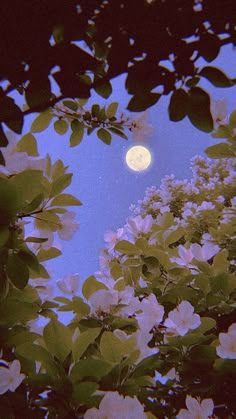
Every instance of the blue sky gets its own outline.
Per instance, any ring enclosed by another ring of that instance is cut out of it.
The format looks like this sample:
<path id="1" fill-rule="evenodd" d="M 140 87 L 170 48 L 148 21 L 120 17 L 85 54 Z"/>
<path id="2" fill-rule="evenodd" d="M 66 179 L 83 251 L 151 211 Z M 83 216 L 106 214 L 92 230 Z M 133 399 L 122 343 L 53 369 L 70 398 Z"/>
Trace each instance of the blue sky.
<path id="1" fill-rule="evenodd" d="M 164 97 L 154 106 L 148 110 L 150 121 L 154 128 L 153 135 L 143 143 L 152 153 L 152 164 L 146 171 L 137 173 L 129 169 L 125 162 L 125 155 L 128 149 L 135 143 L 130 134 L 128 142 L 114 135 L 111 146 L 104 145 L 94 134 L 84 138 L 81 144 L 74 148 L 70 148 L 68 135 L 58 136 L 51 127 L 43 133 L 37 135 L 40 154 L 44 155 L 48 152 L 54 160 L 61 158 L 74 174 L 72 185 L 68 191 L 74 194 L 83 202 L 83 206 L 73 209 L 77 214 L 77 219 L 80 223 L 80 228 L 70 242 L 62 242 L 63 248 L 63 255 L 50 263 L 54 278 L 58 279 L 68 273 L 78 272 L 83 280 L 95 272 L 98 268 L 99 249 L 104 246 L 103 239 L 104 232 L 110 229 L 116 229 L 124 225 L 128 216 L 132 215 L 129 210 L 130 203 L 134 203 L 143 198 L 146 187 L 153 185 L 159 186 L 161 179 L 166 175 L 175 174 L 178 179 L 191 178 L 190 159 L 197 154 L 204 155 L 204 149 L 215 142 L 210 136 L 194 128 L 187 119 L 177 123 L 170 122 L 168 118 L 167 109 L 170 97 Z M 224 89 L 215 88 L 207 81 L 200 85 L 206 88 L 215 100 L 223 98 L 227 99 L 229 112 L 235 109 L 235 99 L 236 88 Z M 124 82 L 125 78 L 122 76 L 113 81 L 113 95 L 107 100 L 108 104 L 114 101 L 119 102 L 119 110 L 124 112 L 128 101 L 128 96 L 124 88 Z M 226 46 L 220 58 L 210 64 L 221 67 L 229 76 L 236 77 L 233 71 L 235 56 L 231 46 Z M 107 103 L 95 94 L 92 98 L 92 103 Z M 32 116 L 26 121 L 25 132 L 29 129 L 32 120 Z M 202 61 L 203 66 L 209 64 Z"/>

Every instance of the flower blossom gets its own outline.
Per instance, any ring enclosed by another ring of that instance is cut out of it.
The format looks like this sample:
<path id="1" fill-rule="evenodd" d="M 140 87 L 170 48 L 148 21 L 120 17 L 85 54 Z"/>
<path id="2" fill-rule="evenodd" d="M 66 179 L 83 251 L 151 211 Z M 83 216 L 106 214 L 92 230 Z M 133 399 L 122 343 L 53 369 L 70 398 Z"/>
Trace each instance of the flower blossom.
<path id="1" fill-rule="evenodd" d="M 213 244 L 209 242 L 207 242 L 202 246 L 198 245 L 200 244 L 195 243 L 190 246 L 190 249 L 194 258 L 199 261 L 205 261 L 205 262 L 209 260 L 219 252 L 220 248 L 218 245 Z"/>
<path id="2" fill-rule="evenodd" d="M 77 231 L 79 227 L 79 223 L 75 221 L 74 220 L 74 219 L 76 215 L 74 212 L 68 211 L 67 212 L 63 214 L 60 221 L 61 221 L 61 226 L 59 230 L 58 231 L 58 235 L 61 240 L 70 240 L 74 233 Z"/>
<path id="3" fill-rule="evenodd" d="M 25 377 L 25 375 L 21 373 L 20 374 L 21 366 L 19 360 L 14 360 L 14 361 L 8 364 L 8 368 L 6 367 L 0 366 L 0 394 L 3 394 L 9 390 L 13 393 L 20 384 L 21 384 Z"/>
<path id="4" fill-rule="evenodd" d="M 201 323 L 201 320 L 199 315 L 198 314 L 194 314 L 194 307 L 187 301 L 182 301 L 177 307 L 177 308 L 169 312 L 168 317 L 165 321 L 164 324 L 167 328 L 171 328 L 176 330 L 177 333 L 181 336 L 183 336 L 187 334 L 190 329 L 195 329 L 199 327 Z"/>
<path id="5" fill-rule="evenodd" d="M 57 286 L 62 292 L 66 294 L 75 295 L 78 290 L 79 286 L 79 274 L 71 274 L 67 275 L 62 279 L 57 280 L 56 282 Z"/>
<path id="6" fill-rule="evenodd" d="M 220 345 L 216 347 L 216 351 L 218 355 L 218 356 L 224 359 L 236 359 L 236 323 L 233 323 L 228 329 L 228 333 L 220 333 L 219 336 Z"/>
<path id="7" fill-rule="evenodd" d="M 205 399 L 201 402 L 196 399 L 192 397 L 187 395 L 185 403 L 186 403 L 186 405 L 187 409 L 181 409 L 177 416 L 175 417 L 178 419 L 207 419 L 212 416 L 214 407 L 213 400 L 211 399 Z"/>
<path id="8" fill-rule="evenodd" d="M 154 326 L 154 325 L 159 324 L 162 320 L 164 313 L 164 307 L 158 303 L 156 298 L 154 294 L 150 294 L 148 297 L 143 299 L 140 303 L 138 310 L 142 310 L 142 312 L 136 315 L 140 329 L 145 332 L 149 332 Z"/>
<path id="9" fill-rule="evenodd" d="M 227 103 L 226 99 L 222 98 L 224 99 L 220 99 L 211 103 L 211 111 L 214 123 L 214 127 L 215 129 L 220 125 L 225 124 L 227 121 Z"/>
<path id="10" fill-rule="evenodd" d="M 104 235 L 104 240 L 107 244 L 108 251 L 113 253 L 116 243 L 120 240 L 127 240 L 127 236 L 126 236 L 124 228 L 119 228 L 116 232 L 112 230 L 108 230 Z"/>
<path id="11" fill-rule="evenodd" d="M 84 416 L 84 419 L 107 419 L 105 418 L 114 419 L 146 419 L 147 417 L 145 413 L 144 414 L 144 409 L 136 397 L 132 398 L 128 396 L 124 397 L 117 392 L 107 392 L 101 402 L 100 401 L 99 409 L 94 408 L 87 410 Z"/>
<path id="12" fill-rule="evenodd" d="M 153 127 L 152 125 L 148 123 L 148 117 L 146 112 L 142 113 L 135 119 L 132 122 L 130 130 L 131 130 L 133 137 L 134 141 L 140 142 L 151 136 L 153 132 Z"/>
<path id="13" fill-rule="evenodd" d="M 141 236 L 139 235 L 141 234 L 147 234 L 151 229 L 154 221 L 151 215 L 146 215 L 144 218 L 139 215 L 135 217 L 130 217 L 127 221 L 127 222 L 126 226 L 128 231 L 135 237 Z"/>

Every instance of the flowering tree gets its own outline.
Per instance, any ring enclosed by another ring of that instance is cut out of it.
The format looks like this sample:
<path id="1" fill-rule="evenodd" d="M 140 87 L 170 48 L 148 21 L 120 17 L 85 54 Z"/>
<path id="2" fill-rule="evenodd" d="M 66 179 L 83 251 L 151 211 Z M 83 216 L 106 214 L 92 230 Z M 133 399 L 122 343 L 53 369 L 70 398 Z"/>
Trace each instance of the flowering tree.
<path id="1" fill-rule="evenodd" d="M 89 135 L 94 129 L 102 141 L 109 143 L 112 133 L 125 138 L 127 129 L 137 136 L 140 127 L 147 132 L 144 115 L 135 120 L 117 114 L 117 104 L 113 103 L 102 109 L 97 104 L 88 110 L 80 100 L 64 102 L 38 116 L 33 123 L 30 132 L 17 142 L 8 134 L 9 145 L 3 151 L 6 166 L 2 166 L 0 177 L 0 351 L 0 417 L 21 419 L 32 414 L 37 418 L 172 418 L 233 418 L 236 410 L 234 391 L 236 368 L 236 332 L 235 299 L 236 270 L 235 215 L 236 211 L 235 188 L 236 181 L 235 144 L 236 112 L 232 113 L 229 120 L 222 121 L 212 135 L 217 138 L 226 138 L 225 142 L 210 147 L 205 151 L 210 158 L 195 157 L 192 161 L 193 179 L 178 181 L 172 176 L 165 177 L 159 189 L 152 187 L 147 189 L 144 199 L 130 208 L 134 213 L 120 229 L 104 233 L 106 245 L 100 256 L 100 270 L 85 280 L 80 293 L 79 274 L 70 274 L 52 284 L 45 262 L 62 254 L 54 239 L 69 240 L 78 228 L 74 212 L 69 208 L 81 204 L 80 200 L 64 191 L 71 183 L 72 176 L 60 159 L 53 164 L 50 157 L 38 158 L 37 143 L 33 134 L 45 129 L 53 120 L 55 129 L 60 135 L 70 129 L 70 145 L 75 146 L 81 141 L 84 131 Z M 61 313 L 68 313 L 67 325 L 62 322 Z"/>
<path id="2" fill-rule="evenodd" d="M 0 72 L 0 147 L 6 147 L 8 141 L 5 132 L 5 125 L 20 135 L 25 116 L 34 112 L 40 112 L 48 109 L 60 101 L 70 98 L 88 99 L 93 89 L 104 98 L 108 98 L 112 91 L 111 79 L 122 74 L 126 75 L 125 89 L 132 96 L 127 109 L 138 112 L 143 111 L 158 102 L 162 96 L 171 95 L 168 110 L 171 121 L 179 121 L 187 117 L 194 126 L 206 132 L 211 132 L 213 128 L 213 121 L 210 109 L 210 96 L 200 85 L 201 78 L 218 87 L 230 87 L 235 85 L 236 79 L 229 77 L 220 69 L 210 63 L 221 54 L 221 49 L 225 44 L 235 46 L 235 26 L 236 6 L 234 1 L 230 0 L 224 3 L 223 12 L 221 0 L 109 0 L 37 0 L 22 3 L 20 8 L 18 1 L 2 0 L 0 34 L 0 53 L 1 57 Z M 65 125 L 57 124 L 57 130 L 65 130 Z M 73 136 L 73 143 L 78 141 L 79 134 Z M 90 129 L 92 122 L 86 119 Z M 109 135 L 105 139 L 109 143 Z M 22 100 L 25 106 L 22 110 Z"/>

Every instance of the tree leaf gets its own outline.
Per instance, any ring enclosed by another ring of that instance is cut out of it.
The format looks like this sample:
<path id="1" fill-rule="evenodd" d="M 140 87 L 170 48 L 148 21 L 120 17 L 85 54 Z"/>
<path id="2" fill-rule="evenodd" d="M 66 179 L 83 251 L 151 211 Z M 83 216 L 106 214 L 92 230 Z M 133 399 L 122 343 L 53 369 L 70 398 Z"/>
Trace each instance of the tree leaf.
<path id="1" fill-rule="evenodd" d="M 199 75 L 204 77 L 208 79 L 214 86 L 219 87 L 225 88 L 226 87 L 230 87 L 235 84 L 232 80 L 227 77 L 227 75 L 217 68 L 215 67 L 210 66 L 206 66 L 200 71 Z"/>
<path id="2" fill-rule="evenodd" d="M 35 138 L 31 133 L 27 133 L 19 140 L 16 147 L 19 152 L 25 152 L 30 156 L 37 156 L 39 155 L 37 147 L 37 142 Z"/>
<path id="3" fill-rule="evenodd" d="M 64 174 L 60 176 L 52 183 L 49 197 L 51 198 L 57 195 L 65 189 L 71 184 L 72 174 Z"/>
<path id="4" fill-rule="evenodd" d="M 121 253 L 129 255 L 138 255 L 142 253 L 141 249 L 140 249 L 134 244 L 126 240 L 122 240 L 118 242 L 115 247 L 115 250 Z"/>
<path id="5" fill-rule="evenodd" d="M 66 121 L 62 119 L 59 119 L 54 122 L 54 130 L 60 135 L 64 135 L 68 130 L 68 125 Z"/>
<path id="6" fill-rule="evenodd" d="M 115 127 L 111 127 L 113 126 L 109 127 L 109 131 L 116 135 L 117 135 L 126 140 L 128 140 L 128 138 L 124 132 L 122 130 Z"/>
<path id="7" fill-rule="evenodd" d="M 152 106 L 160 99 L 161 95 L 162 94 L 148 92 L 144 92 L 141 94 L 137 94 L 133 96 L 128 105 L 127 108 L 130 111 L 139 112 L 143 111 Z"/>
<path id="8" fill-rule="evenodd" d="M 116 363 L 120 362 L 123 355 L 121 348 L 121 342 L 118 337 L 117 337 L 111 332 L 104 332 L 101 338 L 100 343 L 100 352 L 104 359 L 112 363 Z"/>
<path id="9" fill-rule="evenodd" d="M 70 194 L 62 194 L 57 196 L 51 201 L 50 206 L 78 206 L 82 205 L 81 201 L 77 198 Z"/>
<path id="10" fill-rule="evenodd" d="M 56 320 L 51 320 L 49 324 L 44 328 L 43 335 L 46 345 L 50 353 L 57 357 L 62 363 L 71 351 L 72 343 L 72 334 L 69 328 L 64 325 Z"/>
<path id="11" fill-rule="evenodd" d="M 39 261 L 42 262 L 47 261 L 47 260 L 55 258 L 61 255 L 62 253 L 59 249 L 55 247 L 51 247 L 50 249 L 44 250 L 46 249 L 42 249 L 38 252 L 37 256 Z"/>
<path id="12" fill-rule="evenodd" d="M 206 153 L 208 157 L 213 158 L 226 158 L 235 157 L 235 154 L 228 143 L 221 143 L 208 147 L 209 148 L 205 149 L 205 153 Z"/>
<path id="13" fill-rule="evenodd" d="M 9 142 L 2 128 L 2 126 L 0 123 L 0 147 L 5 147 L 7 146 Z M 3 164 L 2 162 L 1 164 Z"/>
<path id="14" fill-rule="evenodd" d="M 233 111 L 230 116 L 229 123 L 232 128 L 236 128 L 236 111 Z"/>
<path id="15" fill-rule="evenodd" d="M 94 342 L 94 341 L 98 336 L 101 330 L 101 328 L 91 328 L 80 334 L 77 338 L 73 343 L 72 350 L 74 361 L 78 361 L 82 355 L 86 350 L 90 344 Z"/>
<path id="16" fill-rule="evenodd" d="M 170 100 L 169 107 L 168 109 L 169 113 L 170 120 L 175 121 L 179 121 L 181 120 L 187 115 L 188 111 L 188 107 L 189 97 L 186 91 L 182 89 L 178 89 L 173 92 L 173 93 Z"/>
<path id="17" fill-rule="evenodd" d="M 72 135 L 71 133 L 70 140 L 70 146 L 73 147 L 81 143 L 84 133 L 84 127 L 83 123 L 82 123 L 77 120 L 73 120 L 71 123 Z"/>
<path id="18" fill-rule="evenodd" d="M 118 107 L 118 102 L 112 102 L 106 109 L 105 111 L 106 115 L 109 119 L 115 117 Z"/>
<path id="19" fill-rule="evenodd" d="M 53 116 L 52 112 L 49 110 L 47 110 L 39 114 L 33 122 L 31 126 L 31 132 L 36 133 L 42 132 L 43 131 L 49 126 Z"/>
<path id="20" fill-rule="evenodd" d="M 18 134 L 20 134 L 22 130 L 23 124 L 23 114 L 20 108 L 15 104 L 14 100 L 10 97 L 5 96 L 5 97 L 0 98 L 0 121 L 2 121 L 12 130 Z"/>
<path id="21" fill-rule="evenodd" d="M 112 91 L 112 86 L 110 82 L 109 81 L 95 86 L 94 88 L 97 94 L 98 94 L 102 97 L 106 99 L 111 95 Z"/>
<path id="22" fill-rule="evenodd" d="M 102 128 L 100 128 L 99 130 L 98 128 L 97 134 L 98 138 L 103 142 L 108 145 L 110 145 L 112 138 L 111 134 L 106 129 Z"/>
<path id="23" fill-rule="evenodd" d="M 75 364 L 75 365 L 72 369 L 70 374 L 70 378 L 73 383 L 78 381 L 84 378 L 85 377 L 94 377 L 98 379 L 96 380 L 100 380 L 103 376 L 106 376 L 111 369 L 112 365 L 105 361 L 101 359 L 95 359 L 91 357 L 90 358 L 81 360 Z"/>
<path id="24" fill-rule="evenodd" d="M 48 78 L 43 78 L 45 79 L 34 81 L 30 81 L 29 85 L 26 87 L 25 92 L 25 98 L 27 103 L 30 108 L 47 105 L 50 100 L 51 96 L 51 87 L 50 82 Z"/>
<path id="25" fill-rule="evenodd" d="M 13 253 L 8 256 L 6 271 L 8 277 L 14 285 L 15 287 L 19 289 L 23 289 L 27 284 L 29 279 L 29 270 L 25 262 L 22 261 L 20 257 L 17 254 Z"/>
<path id="26" fill-rule="evenodd" d="M 63 102 L 62 102 L 64 106 L 65 106 L 71 110 L 73 111 L 77 111 L 78 107 L 78 105 L 75 101 L 69 100 L 63 100 Z"/>
<path id="27" fill-rule="evenodd" d="M 83 296 L 87 299 L 95 292 L 99 290 L 103 289 L 107 290 L 107 287 L 102 283 L 96 280 L 97 279 L 93 276 L 91 276 L 87 278 L 84 283 L 82 289 Z"/>
<path id="28" fill-rule="evenodd" d="M 192 124 L 202 131 L 206 132 L 210 132 L 213 130 L 214 126 L 212 115 L 210 109 L 210 98 L 208 94 L 204 90 L 199 87 L 195 87 L 190 90 L 190 95 L 188 112 L 188 116 Z"/>

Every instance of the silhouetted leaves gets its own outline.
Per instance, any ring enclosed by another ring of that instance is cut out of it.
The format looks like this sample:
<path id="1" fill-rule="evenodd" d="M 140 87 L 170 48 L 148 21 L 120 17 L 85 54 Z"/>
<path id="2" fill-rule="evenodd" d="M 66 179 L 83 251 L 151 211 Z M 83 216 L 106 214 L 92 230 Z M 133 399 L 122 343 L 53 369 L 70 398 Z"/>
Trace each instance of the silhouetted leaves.
<path id="1" fill-rule="evenodd" d="M 195 87 L 190 90 L 189 107 L 188 112 L 188 116 L 193 125 L 199 129 L 205 132 L 211 132 L 213 129 L 213 120 L 210 109 L 210 98 L 208 94 L 202 89 L 198 87 Z"/>

